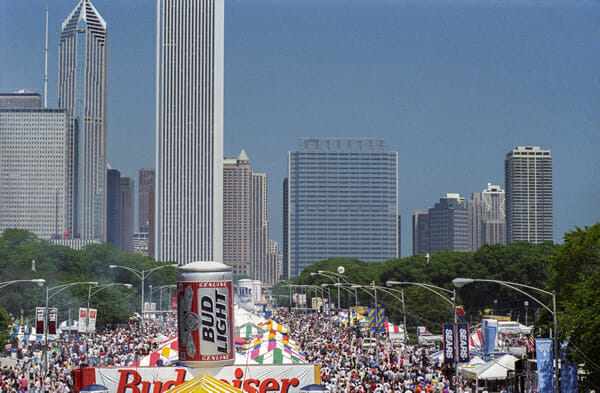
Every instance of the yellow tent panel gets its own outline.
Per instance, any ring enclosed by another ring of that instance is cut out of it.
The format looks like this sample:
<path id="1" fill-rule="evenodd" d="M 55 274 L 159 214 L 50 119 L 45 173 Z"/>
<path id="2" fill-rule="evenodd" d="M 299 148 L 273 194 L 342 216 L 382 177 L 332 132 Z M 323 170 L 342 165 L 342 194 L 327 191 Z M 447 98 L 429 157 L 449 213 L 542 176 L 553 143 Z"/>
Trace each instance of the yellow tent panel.
<path id="1" fill-rule="evenodd" d="M 167 391 L 169 393 L 243 393 L 243 391 L 217 379 L 207 374 L 202 374 L 178 386 L 172 388 Z"/>

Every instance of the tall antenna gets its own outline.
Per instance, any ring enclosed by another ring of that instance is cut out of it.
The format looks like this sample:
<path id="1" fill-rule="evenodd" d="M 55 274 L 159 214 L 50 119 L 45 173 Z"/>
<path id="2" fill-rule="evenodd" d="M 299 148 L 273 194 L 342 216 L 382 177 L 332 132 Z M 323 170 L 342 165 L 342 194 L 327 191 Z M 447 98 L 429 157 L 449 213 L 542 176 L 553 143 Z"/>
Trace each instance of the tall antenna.
<path id="1" fill-rule="evenodd" d="M 44 82 L 44 108 L 47 108 L 47 88 L 48 76 L 47 72 L 48 64 L 48 4 L 46 7 L 46 17 L 45 38 L 45 61 Z"/>

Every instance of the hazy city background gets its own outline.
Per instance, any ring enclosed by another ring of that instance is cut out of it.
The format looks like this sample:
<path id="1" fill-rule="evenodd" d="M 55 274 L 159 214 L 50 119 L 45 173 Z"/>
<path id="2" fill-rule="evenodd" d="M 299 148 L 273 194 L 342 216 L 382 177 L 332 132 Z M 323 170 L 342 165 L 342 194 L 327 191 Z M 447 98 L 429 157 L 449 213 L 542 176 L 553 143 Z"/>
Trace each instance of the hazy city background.
<path id="1" fill-rule="evenodd" d="M 427 1 L 423 2 L 311 1 L 225 1 L 225 98 L 224 157 L 236 157 L 244 148 L 254 171 L 268 173 L 270 237 L 282 244 L 282 182 L 287 173 L 287 151 L 297 150 L 299 137 L 384 138 L 398 155 L 398 212 L 402 217 L 402 256 L 411 255 L 411 217 L 415 210 L 430 207 L 447 193 L 460 193 L 464 198 L 484 189 L 488 182 L 504 187 L 504 157 L 515 146 L 533 145 L 552 150 L 553 166 L 554 241 L 575 226 L 591 225 L 600 219 L 600 159 L 596 149 L 600 146 L 600 24 L 600 4 L 593 1 L 546 1 Z M 155 167 L 155 64 L 156 6 L 154 2 L 94 0 L 94 4 L 108 24 L 108 163 L 136 181 L 139 168 Z M 0 1 L 0 92 L 22 89 L 43 93 L 44 1 Z M 58 44 L 61 24 L 77 2 L 60 0 L 49 2 L 49 64 L 48 107 L 57 107 Z"/>

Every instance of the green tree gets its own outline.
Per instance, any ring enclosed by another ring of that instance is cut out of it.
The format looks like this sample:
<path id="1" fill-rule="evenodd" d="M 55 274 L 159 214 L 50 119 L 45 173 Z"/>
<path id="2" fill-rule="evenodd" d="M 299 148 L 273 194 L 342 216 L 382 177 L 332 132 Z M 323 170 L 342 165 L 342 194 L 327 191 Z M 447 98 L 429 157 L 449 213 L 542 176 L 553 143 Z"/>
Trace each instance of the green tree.
<path id="1" fill-rule="evenodd" d="M 568 341 L 571 358 L 584 366 L 587 376 L 580 390 L 600 389 L 600 249 L 600 222 L 591 227 L 578 228 L 564 235 L 564 243 L 556 249 L 552 268 L 553 278 L 553 286 L 556 292 L 559 329 L 561 338 Z"/>
<path id="2" fill-rule="evenodd" d="M 0 348 L 4 348 L 5 344 L 7 344 L 10 338 L 11 334 L 10 328 L 12 324 L 12 322 L 8 313 L 1 305 L 0 307 Z"/>

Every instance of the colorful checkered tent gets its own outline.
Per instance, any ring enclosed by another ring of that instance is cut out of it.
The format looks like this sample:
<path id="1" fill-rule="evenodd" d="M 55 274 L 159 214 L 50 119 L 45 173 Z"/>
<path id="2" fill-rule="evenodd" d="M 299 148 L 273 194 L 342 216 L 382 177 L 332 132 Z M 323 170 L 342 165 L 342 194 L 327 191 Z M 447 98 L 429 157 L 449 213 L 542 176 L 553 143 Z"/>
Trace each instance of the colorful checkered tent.
<path id="1" fill-rule="evenodd" d="M 264 329 L 269 330 L 276 330 L 282 333 L 286 334 L 290 332 L 289 328 L 279 324 L 271 319 L 269 319 L 263 323 L 258 324 L 258 326 Z"/>
<path id="2" fill-rule="evenodd" d="M 248 357 L 255 362 L 263 364 L 282 364 L 305 363 L 304 356 L 295 348 L 289 346 L 281 341 L 273 340 L 268 340 L 266 341 L 256 342 L 252 345 L 250 345 L 242 352 L 242 356 Z"/>
<path id="3" fill-rule="evenodd" d="M 284 346 L 297 351 L 299 350 L 300 346 L 297 342 L 288 338 L 288 336 L 282 334 L 280 331 L 270 330 L 255 338 L 249 343 L 243 346 L 243 350 L 245 350 L 261 345 L 266 342 L 272 342 L 271 346 L 273 347 L 274 343 L 279 342 Z"/>
<path id="4" fill-rule="evenodd" d="M 201 375 L 168 390 L 169 393 L 243 393 L 243 391 L 235 387 L 217 379 L 206 374 L 201 374 Z"/>
<path id="5" fill-rule="evenodd" d="M 159 359 L 162 360 L 163 365 L 168 365 L 173 363 L 178 360 L 178 335 L 168 340 L 163 342 L 161 346 L 153 352 L 134 363 L 130 366 L 138 367 L 139 366 L 149 366 L 153 367 L 156 366 Z"/>
<path id="6" fill-rule="evenodd" d="M 266 330 L 261 328 L 254 324 L 250 323 L 247 323 L 235 329 L 235 334 L 242 338 L 246 340 L 251 339 L 264 333 Z"/>

